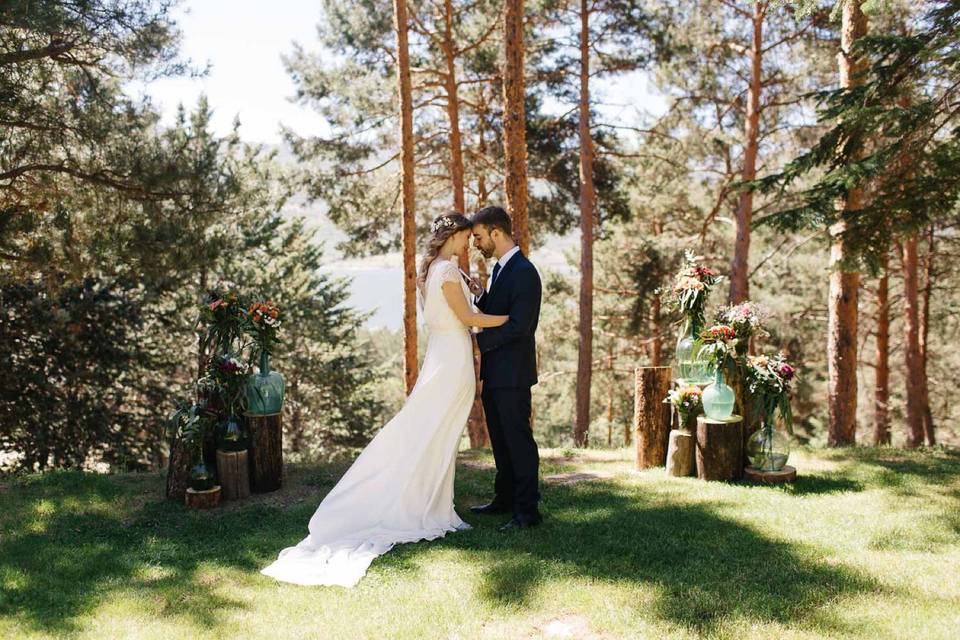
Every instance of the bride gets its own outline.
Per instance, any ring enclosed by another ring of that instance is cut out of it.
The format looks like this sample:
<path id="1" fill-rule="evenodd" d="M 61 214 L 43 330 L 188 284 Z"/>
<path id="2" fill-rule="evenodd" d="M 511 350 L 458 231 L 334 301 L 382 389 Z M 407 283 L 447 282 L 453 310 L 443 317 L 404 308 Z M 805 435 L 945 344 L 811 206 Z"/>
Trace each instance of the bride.
<path id="1" fill-rule="evenodd" d="M 470 529 L 454 510 L 453 487 L 456 454 L 475 395 L 475 382 L 472 341 L 467 327 L 494 327 L 506 323 L 509 317 L 476 313 L 468 302 L 469 291 L 455 262 L 456 256 L 467 249 L 471 234 L 471 222 L 461 214 L 451 213 L 435 218 L 417 278 L 418 297 L 429 336 L 425 357 L 416 384 L 401 410 L 378 433 L 321 503 L 308 523 L 309 535 L 295 546 L 282 550 L 277 560 L 260 572 L 282 581 L 305 585 L 337 585 L 352 587 L 363 577 L 372 561 L 398 544 L 439 538 L 452 531 Z"/>

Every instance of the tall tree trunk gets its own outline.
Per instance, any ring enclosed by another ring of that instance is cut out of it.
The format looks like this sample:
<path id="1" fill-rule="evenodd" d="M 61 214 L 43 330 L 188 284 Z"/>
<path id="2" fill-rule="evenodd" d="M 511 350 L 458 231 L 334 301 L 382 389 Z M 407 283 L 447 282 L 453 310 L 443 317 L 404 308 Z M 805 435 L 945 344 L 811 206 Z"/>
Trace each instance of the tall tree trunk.
<path id="1" fill-rule="evenodd" d="M 650 343 L 650 356 L 651 366 L 661 366 L 662 360 L 663 337 L 661 331 L 661 317 L 662 309 L 660 295 L 654 295 L 651 302 L 650 325 L 651 342 Z M 652 235 L 659 236 L 662 232 L 662 222 L 658 217 L 653 220 L 652 229 Z"/>
<path id="2" fill-rule="evenodd" d="M 888 259 L 885 254 L 877 289 L 877 308 L 875 382 L 875 420 L 874 441 L 876 445 L 890 444 L 890 431 L 888 405 L 889 399 L 889 294 Z"/>
<path id="3" fill-rule="evenodd" d="M 617 386 L 614 371 L 614 366 L 615 358 L 613 350 L 613 342 L 611 341 L 607 351 L 608 359 L 608 370 L 610 378 L 607 388 L 607 408 L 606 417 L 608 428 L 608 447 L 612 447 L 613 441 L 614 405 L 615 397 L 615 390 Z"/>
<path id="4" fill-rule="evenodd" d="M 412 93 L 408 39 L 408 18 L 406 0 L 394 0 L 395 24 L 397 36 L 397 65 L 401 122 L 400 132 L 402 180 L 402 232 L 404 291 L 404 376 L 407 396 L 411 392 L 416 382 L 418 367 L 418 355 L 416 310 L 415 204 L 413 130 L 412 117 Z"/>
<path id="5" fill-rule="evenodd" d="M 924 440 L 921 356 L 920 348 L 919 303 L 917 237 L 915 233 L 905 238 L 901 246 L 901 258 L 904 286 L 904 319 L 906 403 L 907 415 L 907 446 L 913 448 L 921 446 Z"/>
<path id="6" fill-rule="evenodd" d="M 751 73 L 747 99 L 743 163 L 741 179 L 745 182 L 755 180 L 758 149 L 760 102 L 762 87 L 762 58 L 763 54 L 762 37 L 763 22 L 767 9 L 767 1 L 758 1 L 754 3 L 752 20 L 753 32 L 749 54 L 751 62 Z M 749 298 L 749 286 L 748 277 L 751 224 L 753 212 L 753 191 L 744 189 L 740 194 L 736 214 L 736 233 L 733 258 L 731 264 L 729 298 L 730 303 L 739 303 Z"/>
<path id="7" fill-rule="evenodd" d="M 450 173 L 453 195 L 453 208 L 461 213 L 465 213 L 464 184 L 464 168 L 459 117 L 458 83 L 456 73 L 456 48 L 453 39 L 453 30 L 454 12 L 451 0 L 444 0 L 444 13 L 443 50 L 446 69 L 444 77 L 444 84 L 446 96 L 446 107 L 449 124 L 449 132 Z M 460 266 L 469 272 L 469 266 L 465 251 L 461 258 Z"/>
<path id="8" fill-rule="evenodd" d="M 920 311 L 920 351 L 923 392 L 924 429 L 927 445 L 932 446 L 936 444 L 935 431 L 929 397 L 928 356 L 929 325 L 930 315 L 930 302 L 933 274 L 933 262 L 935 255 L 935 241 L 934 228 L 932 224 L 927 230 L 927 253 L 924 268 L 924 287 L 922 293 L 922 299 Z"/>
<path id="9" fill-rule="evenodd" d="M 574 445 L 580 447 L 589 446 L 590 402 L 592 376 L 593 310 L 593 237 L 595 210 L 595 197 L 593 177 L 593 144 L 590 129 L 589 67 L 590 45 L 588 0 L 580 0 L 581 31 L 580 36 L 580 97 L 579 101 L 580 185 L 581 245 L 579 311 L 579 344 L 576 395 L 576 419 L 574 431 Z"/>
<path id="10" fill-rule="evenodd" d="M 506 207 L 511 216 L 515 240 L 524 254 L 529 254 L 529 237 L 527 203 L 527 154 L 525 128 L 524 27 L 524 0 L 504 0 L 504 54 L 503 77 L 504 103 L 504 147 L 506 167 L 505 187 Z"/>
<path id="11" fill-rule="evenodd" d="M 862 208 L 863 194 L 860 188 L 851 189 L 839 203 L 839 221 L 830 228 L 832 243 L 830 257 L 830 274 L 828 300 L 828 395 L 829 413 L 828 446 L 840 446 L 854 444 L 856 440 L 857 396 L 857 347 L 858 301 L 860 274 L 848 264 L 852 254 L 844 234 L 849 214 Z M 853 56 L 852 49 L 855 42 L 866 34 L 867 28 L 866 18 L 861 9 L 861 0 L 849 0 L 843 4 L 841 35 L 841 50 L 837 57 L 841 87 L 849 88 L 862 82 L 858 74 L 864 63 Z"/>
<path id="12" fill-rule="evenodd" d="M 456 45 L 453 39 L 454 10 L 452 0 L 445 0 L 444 7 L 443 52 L 446 70 L 444 77 L 447 113 L 450 133 L 449 137 L 450 171 L 454 210 L 465 215 L 464 167 L 459 115 L 458 82 L 456 72 Z M 468 420 L 467 430 L 471 448 L 485 447 L 489 442 L 478 385 L 474 400 Z M 465 247 L 458 257 L 458 264 L 465 272 L 470 273 L 469 248 Z M 477 375 L 479 368 L 479 350 L 474 342 L 474 364 Z"/>

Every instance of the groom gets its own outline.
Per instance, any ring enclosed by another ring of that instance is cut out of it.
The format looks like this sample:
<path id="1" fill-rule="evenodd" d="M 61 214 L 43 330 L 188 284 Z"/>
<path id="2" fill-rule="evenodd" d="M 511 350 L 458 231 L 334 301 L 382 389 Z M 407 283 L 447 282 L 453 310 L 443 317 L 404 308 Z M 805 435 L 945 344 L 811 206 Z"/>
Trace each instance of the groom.
<path id="1" fill-rule="evenodd" d="M 474 246 L 487 258 L 496 257 L 488 292 L 476 281 L 471 282 L 471 291 L 477 296 L 476 304 L 483 313 L 510 316 L 509 321 L 502 326 L 484 329 L 477 336 L 481 359 L 482 400 L 496 465 L 495 495 L 489 504 L 470 508 L 474 513 L 487 514 L 513 513 L 513 518 L 499 529 L 503 531 L 536 526 L 543 520 L 538 509 L 538 450 L 531 428 L 531 386 L 537 383 L 535 332 L 537 328 L 541 303 L 541 282 L 538 272 L 513 241 L 511 219 L 501 207 L 486 207 L 472 215 Z"/>

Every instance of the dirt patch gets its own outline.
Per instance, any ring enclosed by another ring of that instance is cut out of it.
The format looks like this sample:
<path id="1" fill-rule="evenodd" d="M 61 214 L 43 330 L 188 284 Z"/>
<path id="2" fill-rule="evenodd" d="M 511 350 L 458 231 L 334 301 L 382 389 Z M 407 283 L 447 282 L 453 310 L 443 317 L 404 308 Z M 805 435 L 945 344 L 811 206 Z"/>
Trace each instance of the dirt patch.
<path id="1" fill-rule="evenodd" d="M 613 473 L 601 472 L 573 472 L 550 475 L 544 477 L 544 481 L 559 484 L 571 484 L 579 482 L 608 479 L 613 477 Z"/>

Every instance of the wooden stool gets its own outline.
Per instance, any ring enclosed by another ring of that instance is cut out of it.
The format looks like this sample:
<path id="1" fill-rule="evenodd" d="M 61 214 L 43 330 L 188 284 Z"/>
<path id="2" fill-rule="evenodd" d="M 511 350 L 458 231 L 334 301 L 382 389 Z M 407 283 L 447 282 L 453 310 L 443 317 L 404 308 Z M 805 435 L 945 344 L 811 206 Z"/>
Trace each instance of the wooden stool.
<path id="1" fill-rule="evenodd" d="M 248 421 L 248 431 L 250 435 L 249 455 L 250 459 L 250 482 L 252 491 L 259 493 L 274 491 L 281 487 L 283 467 L 282 450 L 282 430 L 281 413 L 265 415 L 256 415 L 244 414 Z"/>
<path id="2" fill-rule="evenodd" d="M 670 430 L 666 462 L 666 472 L 668 476 L 683 477 L 695 475 L 695 434 L 688 430 L 676 430 Z"/>
<path id="3" fill-rule="evenodd" d="M 230 452 L 217 450 L 217 463 L 218 473 L 222 490 L 222 499 L 227 500 L 233 500 L 246 498 L 250 496 L 249 468 L 247 451 Z"/>
<path id="4" fill-rule="evenodd" d="M 697 420 L 696 443 L 696 461 L 697 477 L 704 480 L 719 480 L 726 481 L 739 479 L 743 472 L 743 454 L 742 417 L 734 415 L 722 421 L 713 421 L 701 415 Z"/>
<path id="5" fill-rule="evenodd" d="M 207 509 L 216 507 L 219 503 L 221 494 L 221 490 L 220 486 L 215 486 L 208 490 L 200 491 L 190 488 L 186 489 L 185 500 L 187 506 L 193 508 Z"/>
<path id="6" fill-rule="evenodd" d="M 758 470 L 752 467 L 747 467 L 744 471 L 745 479 L 752 482 L 762 484 L 783 484 L 795 482 L 797 475 L 796 469 L 791 466 L 787 465 L 778 471 L 764 471 Z"/>

